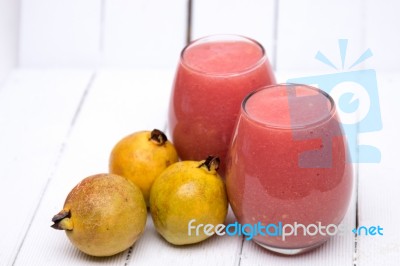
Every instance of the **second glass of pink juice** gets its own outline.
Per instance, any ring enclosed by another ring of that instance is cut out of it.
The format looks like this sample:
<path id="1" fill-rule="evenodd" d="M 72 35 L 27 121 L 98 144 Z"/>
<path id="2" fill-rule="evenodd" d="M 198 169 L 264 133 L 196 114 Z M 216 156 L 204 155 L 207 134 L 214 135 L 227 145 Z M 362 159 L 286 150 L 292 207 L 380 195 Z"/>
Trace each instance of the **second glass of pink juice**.
<path id="1" fill-rule="evenodd" d="M 254 235 L 253 241 L 270 250 L 284 254 L 295 254 L 303 252 L 322 244 L 338 232 L 340 223 L 345 215 L 350 201 L 353 181 L 352 170 L 345 137 L 332 98 L 323 91 L 304 85 L 276 85 L 260 89 L 252 93 L 244 100 L 231 145 L 227 162 L 226 179 L 227 190 L 230 204 L 240 224 L 258 225 L 258 234 Z"/>
<path id="2" fill-rule="evenodd" d="M 188 45 L 182 52 L 175 79 L 171 98 L 169 114 L 169 132 L 182 160 L 203 160 L 209 155 L 219 156 L 221 160 L 220 174 L 224 174 L 225 158 L 235 122 L 240 109 L 240 105 L 245 95 L 257 88 L 275 83 L 275 79 L 264 49 L 258 42 L 245 37 L 233 35 L 215 35 L 196 40 Z"/>

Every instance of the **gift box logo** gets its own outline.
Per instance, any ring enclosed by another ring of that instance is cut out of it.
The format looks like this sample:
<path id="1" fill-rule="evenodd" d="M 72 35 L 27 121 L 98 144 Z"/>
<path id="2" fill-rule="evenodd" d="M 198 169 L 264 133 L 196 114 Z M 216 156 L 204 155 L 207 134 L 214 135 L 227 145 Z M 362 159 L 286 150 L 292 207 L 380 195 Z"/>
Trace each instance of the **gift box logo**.
<path id="1" fill-rule="evenodd" d="M 375 70 L 371 69 L 353 71 L 352 68 L 358 65 L 373 55 L 369 48 L 345 71 L 345 61 L 348 41 L 345 39 L 340 39 L 339 44 L 342 66 L 341 71 L 325 56 L 319 50 L 315 58 L 325 64 L 330 66 L 335 69 L 337 73 L 313 76 L 294 78 L 287 80 L 288 83 L 306 84 L 320 88 L 332 96 L 336 104 L 336 108 L 340 118 L 342 127 L 346 135 L 352 163 L 379 163 L 381 160 L 381 154 L 379 149 L 375 146 L 363 144 L 359 146 L 357 139 L 359 134 L 378 131 L 382 129 L 382 124 L 376 75 Z M 301 167 L 316 167 L 312 157 L 320 157 L 316 151 L 311 151 L 300 154 L 299 163 Z M 318 152 L 326 152 L 327 155 L 331 154 L 331 145 L 323 145 L 327 147 Z M 291 115 L 296 116 L 295 108 L 290 108 Z M 326 138 L 322 141 L 326 144 Z M 308 156 L 312 156 L 310 158 L 304 158 Z M 328 167 L 326 165 L 318 167 Z"/>

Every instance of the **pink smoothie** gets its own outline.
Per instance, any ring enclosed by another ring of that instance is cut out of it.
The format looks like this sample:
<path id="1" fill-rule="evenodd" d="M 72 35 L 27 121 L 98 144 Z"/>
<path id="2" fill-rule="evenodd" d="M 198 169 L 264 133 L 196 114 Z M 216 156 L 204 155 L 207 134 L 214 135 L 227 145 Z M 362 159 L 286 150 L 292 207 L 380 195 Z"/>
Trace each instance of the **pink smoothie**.
<path id="1" fill-rule="evenodd" d="M 228 158 L 226 180 L 228 194 L 231 206 L 240 224 L 248 223 L 253 224 L 260 222 L 265 225 L 273 223 L 292 224 L 296 222 L 306 225 L 320 223 L 324 226 L 331 224 L 338 225 L 342 220 L 347 210 L 351 195 L 353 182 L 351 165 L 349 161 L 346 143 L 333 103 L 319 91 L 300 86 L 281 86 L 258 91 L 246 99 L 239 118 Z M 284 242 L 280 236 L 256 236 L 253 240 L 268 247 L 295 249 L 308 247 L 322 243 L 328 239 L 329 235 L 304 236 L 299 229 L 300 235 L 287 237 Z"/>
<path id="2" fill-rule="evenodd" d="M 169 127 L 172 135 L 172 139 L 182 160 L 203 160 L 209 155 L 218 155 L 221 159 L 222 174 L 224 166 L 224 162 L 235 121 L 240 110 L 241 100 L 251 91 L 265 85 L 275 83 L 275 79 L 263 49 L 258 43 L 241 37 L 230 41 L 213 41 L 201 40 L 193 43 L 184 49 L 175 79 L 173 92 L 171 99 L 169 118 Z"/>

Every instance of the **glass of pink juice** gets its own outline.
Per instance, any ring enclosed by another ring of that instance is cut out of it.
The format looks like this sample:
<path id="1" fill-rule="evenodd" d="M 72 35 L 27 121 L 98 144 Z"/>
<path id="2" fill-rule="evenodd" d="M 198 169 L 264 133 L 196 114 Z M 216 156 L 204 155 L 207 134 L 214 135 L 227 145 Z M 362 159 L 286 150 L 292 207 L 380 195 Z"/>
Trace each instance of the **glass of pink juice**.
<path id="1" fill-rule="evenodd" d="M 199 39 L 191 43 L 183 49 L 176 74 L 171 97 L 169 115 L 169 132 L 182 160 L 203 160 L 209 155 L 219 156 L 221 160 L 220 173 L 224 174 L 225 159 L 235 122 L 240 110 L 240 105 L 243 99 L 248 93 L 257 88 L 275 83 L 275 78 L 263 47 L 258 42 L 242 36 L 232 35 L 215 35 Z"/>
<path id="2" fill-rule="evenodd" d="M 270 250 L 284 254 L 298 254 L 318 246 L 343 229 L 340 224 L 347 210 L 351 197 L 353 181 L 352 168 L 346 142 L 334 102 L 330 96 L 321 90 L 305 85 L 283 84 L 265 87 L 251 93 L 244 99 L 227 158 L 226 181 L 228 195 L 231 206 L 239 223 L 257 225 L 258 234 L 254 234 L 253 241 Z"/>

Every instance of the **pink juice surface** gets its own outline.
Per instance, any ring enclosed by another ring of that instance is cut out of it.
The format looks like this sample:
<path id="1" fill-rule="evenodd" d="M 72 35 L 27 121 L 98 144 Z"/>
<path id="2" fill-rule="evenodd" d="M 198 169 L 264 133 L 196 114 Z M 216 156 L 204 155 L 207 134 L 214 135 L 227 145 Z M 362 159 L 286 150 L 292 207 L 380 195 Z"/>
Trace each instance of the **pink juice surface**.
<path id="1" fill-rule="evenodd" d="M 295 86 L 282 85 L 277 87 L 269 88 L 258 91 L 249 96 L 244 103 L 232 142 L 228 157 L 226 178 L 227 190 L 231 206 L 239 222 L 253 224 L 260 222 L 264 225 L 273 224 L 303 224 L 307 226 L 311 224 L 326 226 L 330 224 L 337 225 L 341 222 L 347 210 L 351 196 L 353 180 L 351 165 L 349 161 L 346 143 L 333 103 L 320 92 L 301 85 Z M 326 241 L 331 235 L 316 234 L 304 236 L 303 229 L 299 229 L 297 235 L 287 236 L 284 241 L 280 235 L 255 236 L 254 239 L 257 243 L 274 248 L 296 249 L 318 245 Z M 335 232 L 332 226 L 330 233 Z"/>
<path id="2" fill-rule="evenodd" d="M 202 42 L 190 44 L 183 52 L 176 74 L 173 93 L 171 97 L 169 120 L 169 127 L 172 135 L 172 139 L 182 160 L 203 160 L 209 155 L 218 155 L 221 159 L 221 172 L 223 175 L 224 161 L 236 119 L 240 109 L 240 105 L 244 97 L 253 90 L 276 82 L 263 49 L 259 44 L 248 39 L 242 38 L 237 40 Z"/>

